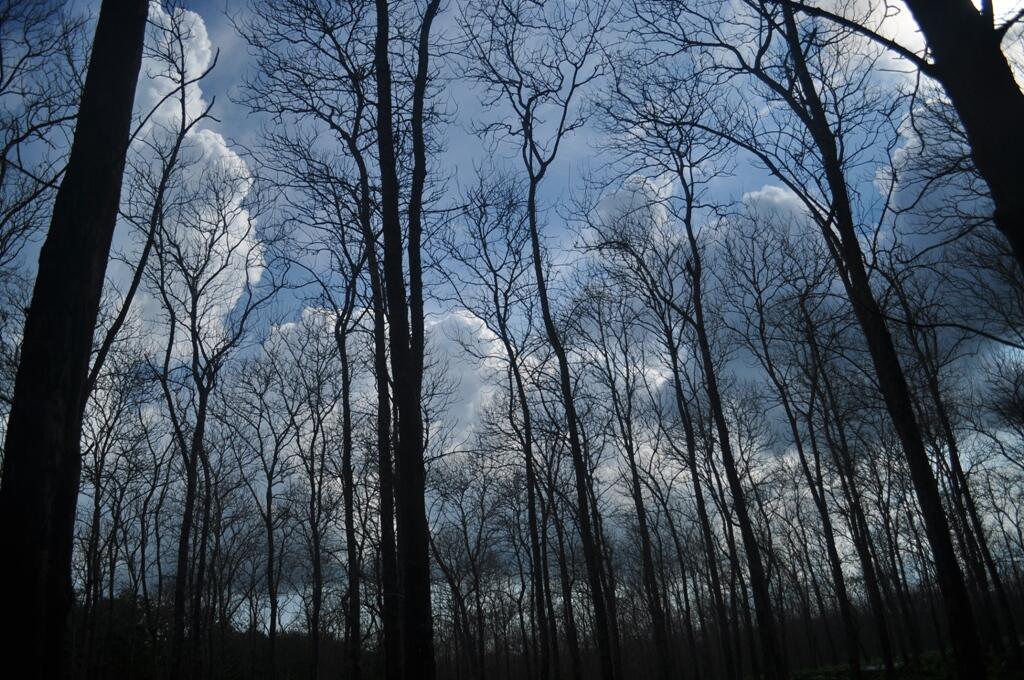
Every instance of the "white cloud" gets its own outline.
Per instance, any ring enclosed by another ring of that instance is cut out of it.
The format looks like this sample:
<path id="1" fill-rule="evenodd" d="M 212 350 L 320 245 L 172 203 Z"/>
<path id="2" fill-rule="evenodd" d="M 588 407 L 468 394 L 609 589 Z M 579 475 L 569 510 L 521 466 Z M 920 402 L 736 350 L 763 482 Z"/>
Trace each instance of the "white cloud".
<path id="1" fill-rule="evenodd" d="M 174 73 L 169 64 L 157 55 L 163 54 L 182 54 L 186 80 L 198 78 L 212 63 L 215 51 L 209 38 L 203 18 L 195 12 L 179 8 L 173 10 L 173 15 L 164 9 L 157 0 L 151 0 L 149 16 L 150 24 L 146 35 L 147 45 L 142 64 L 136 96 L 136 109 L 143 114 L 150 112 L 160 101 L 175 91 L 178 74 Z M 177 96 L 172 96 L 162 103 L 152 116 L 143 129 L 143 134 L 156 126 L 176 127 L 180 122 L 181 108 Z M 207 105 L 200 87 L 189 87 L 186 96 L 186 117 L 191 120 L 200 114 Z M 175 39 L 180 36 L 182 45 L 180 53 Z"/>
<path id="2" fill-rule="evenodd" d="M 670 180 L 661 178 L 652 179 L 641 175 L 632 175 L 623 181 L 621 186 L 603 197 L 597 205 L 595 218 L 604 226 L 611 226 L 624 221 L 636 223 L 665 224 L 668 220 L 668 213 L 665 201 L 672 196 L 672 184 Z"/>
<path id="3" fill-rule="evenodd" d="M 742 197 L 743 204 L 754 214 L 766 214 L 776 217 L 792 217 L 805 215 L 804 205 L 796 194 L 787 188 L 774 185 L 764 185 L 761 189 L 745 193 Z"/>
<path id="4" fill-rule="evenodd" d="M 478 421 L 482 413 L 493 397 L 493 385 L 501 381 L 495 379 L 496 373 L 504 368 L 504 350 L 497 336 L 489 330 L 481 320 L 467 310 L 458 309 L 429 317 L 425 325 L 428 347 L 427 364 L 437 363 L 445 379 L 451 382 L 453 392 L 450 396 L 447 416 L 454 428 L 453 434 L 456 442 L 462 440 Z M 423 392 L 428 393 L 432 386 L 428 383 L 432 377 L 428 368 Z"/>
<path id="5" fill-rule="evenodd" d="M 185 300 L 187 293 L 183 268 L 194 276 L 206 260 L 199 280 L 208 292 L 199 309 L 201 327 L 212 343 L 225 333 L 225 319 L 245 293 L 246 288 L 259 282 L 264 269 L 263 251 L 245 201 L 252 187 L 252 177 L 246 162 L 228 144 L 223 135 L 206 126 L 209 121 L 202 121 L 188 132 L 180 154 L 179 168 L 168 197 L 164 235 L 181 256 L 182 267 L 171 267 L 168 279 L 174 296 Z M 154 149 L 161 149 L 164 156 L 181 123 L 181 102 L 175 86 L 179 77 L 171 65 L 177 61 L 184 65 L 186 81 L 200 77 L 212 64 L 215 52 L 200 14 L 179 8 L 168 12 L 155 0 L 150 7 L 150 25 L 135 105 L 137 120 L 146 117 L 130 152 L 132 170 L 150 176 L 143 184 L 152 186 L 162 163 Z M 119 225 L 113 248 L 127 264 L 112 265 L 108 277 L 116 290 L 123 292 L 141 252 L 143 237 L 126 224 Z M 132 308 L 144 321 L 147 333 L 154 347 L 160 347 L 168 337 L 167 318 L 156 291 L 141 289 Z M 185 93 L 185 121 L 196 120 L 210 104 L 200 82 L 187 85 Z M 146 213 L 152 208 L 152 191 L 143 190 L 134 194 L 133 212 Z M 191 350 L 187 338 L 179 329 L 174 355 L 182 358 Z M 156 265 L 154 251 L 147 267 L 152 273 Z M 131 172 L 126 179 L 126 188 L 133 182 Z M 127 190 L 122 200 L 133 200 Z"/>

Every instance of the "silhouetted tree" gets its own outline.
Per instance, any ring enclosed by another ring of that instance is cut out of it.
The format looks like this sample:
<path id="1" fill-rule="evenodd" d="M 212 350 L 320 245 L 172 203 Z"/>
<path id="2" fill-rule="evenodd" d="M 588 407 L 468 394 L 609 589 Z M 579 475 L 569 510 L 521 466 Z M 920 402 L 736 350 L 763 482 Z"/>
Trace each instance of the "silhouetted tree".
<path id="1" fill-rule="evenodd" d="M 81 422 L 92 339 L 120 197 L 134 95 L 141 62 L 148 2 L 102 3 L 68 164 L 56 196 L 49 230 L 40 255 L 38 274 L 25 324 L 20 361 L 6 433 L 3 476 L 0 491 L 0 544 L 12 559 L 4 560 L 3 575 L 7 582 L 21 584 L 11 597 L 3 639 L 10 658 L 25 658 L 29 672 L 41 677 L 57 677 L 68 660 L 63 641 L 73 600 L 70 577 L 74 523 L 81 465 L 80 450 Z"/>

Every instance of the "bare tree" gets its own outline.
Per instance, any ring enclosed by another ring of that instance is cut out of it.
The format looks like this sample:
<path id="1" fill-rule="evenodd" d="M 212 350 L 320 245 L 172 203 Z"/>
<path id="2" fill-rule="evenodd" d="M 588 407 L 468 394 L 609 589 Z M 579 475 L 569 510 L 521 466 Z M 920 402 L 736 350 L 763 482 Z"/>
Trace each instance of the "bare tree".
<path id="1" fill-rule="evenodd" d="M 425 506 L 424 432 L 421 401 L 424 363 L 424 328 L 421 250 L 424 192 L 427 173 L 425 103 L 430 75 L 431 28 L 440 8 L 440 0 L 429 0 L 420 16 L 415 44 L 415 74 L 412 85 L 410 121 L 413 159 L 408 196 L 406 244 L 403 244 L 396 136 L 396 113 L 393 103 L 392 67 L 390 58 L 391 18 L 388 0 L 376 0 L 376 32 L 374 46 L 377 104 L 377 150 L 380 173 L 380 197 L 384 255 L 382 265 L 388 312 L 389 350 L 397 411 L 396 484 L 398 555 L 402 570 L 402 657 L 404 677 L 419 677 L 432 680 L 435 675 L 430 589 L 429 536 Z M 404 259 L 408 256 L 409 282 L 406 288 Z"/>
<path id="2" fill-rule="evenodd" d="M 667 680 L 673 673 L 674 663 L 663 604 L 663 593 L 656 574 L 651 534 L 639 463 L 643 443 L 638 432 L 642 370 L 645 363 L 643 355 L 644 334 L 639 319 L 642 308 L 631 297 L 612 293 L 612 276 L 603 281 L 597 277 L 583 289 L 581 334 L 590 339 L 596 356 L 590 359 L 596 366 L 597 381 L 611 398 L 611 419 L 616 425 L 615 439 L 626 457 L 629 491 L 635 512 L 640 542 L 643 588 L 650 616 L 660 677 Z"/>
<path id="3" fill-rule="evenodd" d="M 527 251 L 529 237 L 525 207 L 519 188 L 513 179 L 497 177 L 492 182 L 485 179 L 467 195 L 464 218 L 465 232 L 458 232 L 445 239 L 438 261 L 457 263 L 466 273 L 445 266 L 441 272 L 448 280 L 452 298 L 460 307 L 473 313 L 501 342 L 512 388 L 508 419 L 524 457 L 531 567 L 531 582 L 534 613 L 539 630 L 538 677 L 547 678 L 552 672 L 552 648 L 557 649 L 553 620 L 549 623 L 545 602 L 541 540 L 537 507 L 538 481 L 534 448 L 533 424 L 524 375 L 526 364 L 533 350 L 529 338 L 533 330 L 529 304 L 533 291 L 529 281 L 531 265 Z M 467 342 L 467 351 L 475 352 L 474 342 Z M 490 357 L 477 355 L 483 361 Z"/>
<path id="4" fill-rule="evenodd" d="M 1018 605 L 1024 590 L 1024 390 L 1022 270 L 1006 234 L 1006 206 L 966 119 L 981 107 L 953 96 L 964 64 L 978 64 L 981 89 L 992 92 L 1024 13 L 907 2 L 928 46 L 916 54 L 889 38 L 895 4 L 794 0 L 612 0 L 463 2 L 448 9 L 438 0 L 254 0 L 230 21 L 248 49 L 233 52 L 224 77 L 246 67 L 222 127 L 212 97 L 220 26 L 176 3 L 104 5 L 80 113 L 86 20 L 54 2 L 0 3 L 0 380 L 16 385 L 0 505 L 11 609 L 3 638 L 9 658 L 36 663 L 34 676 L 214 678 L 486 678 L 787 677 L 829 666 L 854 678 L 937 665 L 966 678 L 1019 662 Z M 939 52 L 952 16 L 983 42 L 977 54 Z M 35 235 L 51 219 L 32 307 L 26 311 Z M 134 122 L 129 108 L 140 53 L 143 67 Z M 12 408 L 12 390 L 1 386 L 0 412 Z"/>
<path id="5" fill-rule="evenodd" d="M 217 410 L 217 417 L 232 436 L 228 445 L 237 460 L 242 481 L 251 495 L 262 521 L 266 543 L 266 570 L 265 581 L 269 606 L 268 619 L 269 657 L 267 663 L 269 677 L 274 678 L 277 670 L 276 643 L 278 630 L 281 578 L 281 556 L 285 550 L 279 535 L 287 507 L 282 513 L 277 503 L 291 474 L 294 463 L 290 460 L 289 449 L 297 434 L 300 424 L 297 404 L 289 398 L 291 376 L 279 365 L 281 349 L 272 347 L 267 349 L 267 356 L 244 362 L 238 367 L 239 375 L 230 391 L 220 397 L 222 404 Z"/>
<path id="6" fill-rule="evenodd" d="M 997 21 L 995 2 L 988 0 L 976 5 L 968 0 L 955 0 L 939 3 L 911 0 L 905 3 L 926 41 L 926 55 L 918 54 L 886 35 L 885 19 L 901 11 L 887 2 L 873 3 L 866 8 L 853 7 L 853 3 L 844 3 L 835 11 L 805 3 L 784 0 L 780 3 L 793 11 L 825 19 L 860 36 L 864 36 L 906 60 L 923 74 L 941 84 L 963 127 L 970 157 L 989 187 L 991 200 L 995 208 L 992 219 L 1009 243 L 1019 266 L 1024 266 L 1024 209 L 1018 188 L 1023 180 L 1016 160 L 1024 151 L 1024 138 L 1013 123 L 1024 115 L 1024 96 L 1016 79 L 1011 61 L 1003 46 L 1024 16 L 1023 10 Z"/>
<path id="7" fill-rule="evenodd" d="M 692 126 L 717 133 L 764 164 L 796 197 L 821 230 L 867 342 L 879 388 L 907 458 L 935 563 L 949 624 L 956 632 L 953 637 L 961 677 L 984 674 L 984 664 L 974 625 L 971 606 L 953 546 L 938 487 L 922 437 L 911 394 L 883 312 L 874 293 L 858 234 L 861 227 L 849 177 L 856 161 L 879 148 L 848 143 L 841 130 L 856 125 L 883 137 L 891 122 L 883 115 L 890 105 L 871 81 L 872 66 L 878 54 L 870 49 L 853 59 L 848 47 L 839 54 L 838 45 L 850 46 L 841 28 L 827 33 L 817 29 L 801 32 L 791 5 L 760 4 L 738 9 L 735 14 L 720 15 L 710 7 L 687 8 L 674 17 L 692 27 L 687 33 L 675 33 L 676 26 L 656 27 L 648 18 L 647 29 L 695 52 L 695 59 L 707 58 L 711 71 L 721 73 L 728 87 L 743 76 L 743 82 L 762 89 L 764 100 L 779 103 L 787 122 L 753 114 L 743 118 L 734 111 L 719 110 L 718 121 L 694 120 Z M 753 53 L 739 48 L 739 33 L 758 46 Z M 816 170 L 812 174 L 800 154 L 813 153 Z M 788 132 L 787 125 L 798 125 L 805 135 L 794 139 Z M 727 34 L 721 28 L 735 25 L 738 34 Z"/>
<path id="8" fill-rule="evenodd" d="M 548 343 L 557 360 L 561 393 L 575 475 L 579 527 L 586 563 L 602 677 L 611 680 L 619 675 L 609 627 L 607 595 L 600 571 L 600 556 L 594 532 L 587 467 L 583 449 L 567 354 L 551 308 L 541 244 L 538 190 L 557 154 L 562 141 L 584 123 L 578 100 L 585 86 L 600 75 L 599 40 L 611 12 L 605 4 L 572 3 L 558 8 L 517 2 L 495 7 L 484 6 L 470 7 L 462 19 L 474 60 L 470 65 L 472 75 L 488 89 L 492 105 L 510 108 L 512 124 L 496 124 L 487 130 L 516 143 L 528 180 L 526 205 L 537 294 Z M 530 41 L 540 41 L 540 50 Z"/>
<path id="9" fill-rule="evenodd" d="M 3 198 L 3 207 L 0 211 L 0 268 L 5 278 L 13 273 L 11 268 L 22 249 L 44 226 L 67 159 L 63 152 L 62 138 L 70 133 L 76 118 L 76 107 L 81 92 L 85 47 L 84 18 L 66 14 L 57 2 L 22 3 L 6 0 L 0 6 L 0 94 L 6 102 L 0 118 L 0 194 Z"/>
<path id="10" fill-rule="evenodd" d="M 208 492 L 198 499 L 201 473 L 203 487 L 209 491 L 210 459 L 205 439 L 213 391 L 227 359 L 250 340 L 249 327 L 257 313 L 272 300 L 280 281 L 264 267 L 264 244 L 256 232 L 255 218 L 260 212 L 258 190 L 248 169 L 230 156 L 198 169 L 193 181 L 182 189 L 188 199 L 173 202 L 177 209 L 163 219 L 153 244 L 157 262 L 146 274 L 152 294 L 160 301 L 160 318 L 167 332 L 158 355 L 149 359 L 150 368 L 162 392 L 185 479 L 185 495 L 179 532 L 174 597 L 172 677 L 179 675 L 184 654 L 187 596 L 193 597 L 191 620 L 193 646 L 198 643 L 206 550 L 209 537 L 208 516 L 211 498 Z M 197 564 L 193 573 L 190 559 L 194 547 L 198 549 Z M 200 522 L 196 517 L 196 500 L 202 500 Z M 194 542 L 193 530 L 198 525 L 202 532 Z"/>
<path id="11" fill-rule="evenodd" d="M 40 677 L 57 677 L 68 660 L 64 647 L 65 631 L 72 602 L 70 575 L 72 543 L 80 473 L 80 434 L 90 349 L 118 207 L 135 89 L 140 66 L 148 2 L 103 3 L 79 110 L 74 142 L 55 202 L 23 335 L 23 345 L 6 433 L 3 478 L 0 487 L 0 544 L 19 559 L 5 561 L 4 576 L 21 585 L 9 606 L 14 615 L 3 637 L 14 658 L 29 655 L 29 671 Z"/>

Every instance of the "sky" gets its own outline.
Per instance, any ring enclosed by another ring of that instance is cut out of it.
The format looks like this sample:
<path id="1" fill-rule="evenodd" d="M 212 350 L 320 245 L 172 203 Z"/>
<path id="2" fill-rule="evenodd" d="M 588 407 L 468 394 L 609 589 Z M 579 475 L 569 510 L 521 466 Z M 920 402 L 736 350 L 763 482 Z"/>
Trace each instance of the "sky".
<path id="1" fill-rule="evenodd" d="M 216 101 L 212 111 L 215 121 L 205 121 L 197 133 L 210 158 L 229 159 L 230 163 L 244 163 L 236 149 L 258 147 L 262 121 L 237 101 L 250 67 L 249 49 L 232 24 L 251 10 L 246 0 L 193 0 L 185 6 L 196 15 L 197 36 L 191 48 L 198 64 L 206 65 L 216 52 L 218 65 L 201 84 L 203 102 Z M 547 207 L 544 213 L 546 238 L 559 249 L 570 250 L 577 237 L 568 224 L 564 210 L 556 209 L 591 177 L 603 181 L 621 170 L 609 165 L 609 156 L 600 152 L 601 133 L 592 125 L 586 125 L 566 141 L 541 190 L 541 205 Z M 482 111 L 477 90 L 456 80 L 456 85 L 443 88 L 441 95 L 448 110 L 456 112 L 452 121 L 444 127 L 445 150 L 432 161 L 431 171 L 450 179 L 455 190 L 472 182 L 475 167 L 492 163 L 519 170 L 517 159 L 509 147 L 499 152 L 508 158 L 490 158 L 490 150 L 478 140 L 470 127 L 484 116 L 492 119 L 501 112 Z M 428 306 L 428 323 L 437 353 L 450 357 L 448 362 L 459 386 L 452 405 L 452 414 L 466 427 L 474 420 L 478 408 L 486 401 L 487 368 L 465 360 L 452 337 L 460 331 L 473 331 L 473 321 L 463 312 L 432 301 Z M 731 176 L 722 180 L 715 189 L 723 199 L 786 202 L 787 197 L 767 173 L 745 162 L 737 162 Z M 904 44 L 914 47 L 920 41 L 906 12 L 887 23 Z M 449 1 L 435 31 L 442 41 L 455 35 L 456 0 Z M 144 71 L 140 81 L 137 109 L 156 99 L 160 88 L 148 80 Z M 71 5 L 95 16 L 99 0 L 77 0 Z M 114 263 L 109 274 L 114 281 L 125 280 L 129 270 Z M 130 249 L 123 228 L 115 239 L 115 249 Z M 293 320 L 303 315 L 303 302 L 296 297 L 291 314 Z M 142 295 L 140 306 L 155 311 L 157 302 Z"/>
<path id="2" fill-rule="evenodd" d="M 218 54 L 216 67 L 203 82 L 202 89 L 206 99 L 216 98 L 213 114 L 219 121 L 205 124 L 206 128 L 221 134 L 229 145 L 258 146 L 261 121 L 237 100 L 250 66 L 248 47 L 238 34 L 233 22 L 245 17 L 250 8 L 248 0 L 186 0 L 185 6 L 200 17 L 211 47 Z M 473 122 L 496 114 L 481 111 L 478 92 L 461 82 L 457 86 L 444 88 L 440 95 L 450 110 L 456 111 L 455 119 L 444 129 L 445 148 L 430 170 L 441 175 L 455 178 L 454 186 L 458 187 L 472 181 L 474 167 L 494 160 L 470 128 Z M 567 140 L 542 189 L 542 202 L 550 208 L 590 177 L 603 179 L 615 171 L 609 167 L 610 158 L 600 150 L 600 135 L 593 125 L 586 125 Z M 735 173 L 720 184 L 720 192 L 736 199 L 772 183 L 769 174 L 741 163 Z M 913 47 L 919 44 L 919 38 L 908 12 L 904 11 L 886 22 L 905 45 Z M 455 37 L 458 30 L 455 21 L 457 1 L 446 2 L 435 33 L 442 39 Z M 548 211 L 548 237 L 559 234 L 566 225 L 558 211 Z M 72 0 L 71 9 L 81 9 L 95 17 L 100 0 Z M 515 166 L 516 159 L 507 147 L 498 151 Z"/>

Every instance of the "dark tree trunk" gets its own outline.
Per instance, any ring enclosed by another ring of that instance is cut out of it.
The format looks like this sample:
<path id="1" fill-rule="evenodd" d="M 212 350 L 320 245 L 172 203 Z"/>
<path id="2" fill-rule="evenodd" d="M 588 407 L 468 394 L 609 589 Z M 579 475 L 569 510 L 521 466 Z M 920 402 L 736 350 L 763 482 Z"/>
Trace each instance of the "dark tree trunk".
<path id="1" fill-rule="evenodd" d="M 712 531 L 697 464 L 697 452 L 696 437 L 692 419 L 686 401 L 680 376 L 681 367 L 679 357 L 679 348 L 670 326 L 663 321 L 663 330 L 672 370 L 674 396 L 678 413 L 683 424 L 686 443 L 686 462 L 690 475 L 704 550 L 709 582 L 714 610 L 713 616 L 716 624 L 723 669 L 726 677 L 731 679 L 737 677 L 736 661 L 730 649 L 730 625 L 722 592 L 720 571 L 715 547 L 716 543 Z"/>
<path id="2" fill-rule="evenodd" d="M 690 596 L 687 573 L 687 553 L 684 549 L 682 540 L 675 522 L 672 517 L 672 512 L 668 502 L 661 493 L 656 491 L 655 495 L 662 508 L 675 552 L 676 559 L 680 570 L 679 578 L 682 595 L 682 607 L 680 612 L 686 632 L 690 665 L 692 669 L 691 673 L 694 678 L 701 677 L 701 655 L 697 647 L 690 601 Z M 703 631 L 707 634 L 705 621 L 699 617 L 698 623 Z M 662 581 L 668 583 L 667 578 Z"/>
<path id="3" fill-rule="evenodd" d="M 276 566 L 275 560 L 276 548 L 274 533 L 273 498 L 273 486 L 268 479 L 267 489 L 265 493 L 266 513 L 264 525 L 264 530 L 266 534 L 267 556 L 266 574 L 267 582 L 267 592 L 269 601 L 268 642 L 268 665 L 266 672 L 270 680 L 276 680 L 276 649 L 278 606 L 278 600 Z"/>
<path id="4" fill-rule="evenodd" d="M 347 631 L 346 650 L 349 680 L 361 680 L 361 608 L 360 585 L 361 569 L 355 532 L 354 482 L 352 460 L 353 447 L 351 405 L 351 377 L 347 345 L 347 331 L 341 328 L 336 334 L 341 362 L 342 382 L 343 435 L 342 452 L 342 476 L 343 498 L 345 515 L 344 522 L 348 576 Z M 314 668 L 319 669 L 318 659 L 314 659 Z M 317 679 L 317 671 L 314 671 L 313 680 Z"/>
<path id="5" fill-rule="evenodd" d="M 190 638 L 192 677 L 205 677 L 203 670 L 203 655 L 201 651 L 203 623 L 202 609 L 207 570 L 207 555 L 211 526 L 211 507 L 214 490 L 211 484 L 211 474 L 209 458 L 202 439 L 199 439 L 199 459 L 203 476 L 202 495 L 202 510 L 196 562 L 191 571 L 194 581 L 191 587 L 192 603 L 189 634 Z M 205 432 L 205 427 L 197 427 L 197 431 Z M 205 424 L 205 411 L 203 418 Z"/>
<path id="6" fill-rule="evenodd" d="M 374 368 L 377 406 L 376 421 L 376 440 L 378 456 L 378 476 L 380 500 L 379 514 L 380 530 L 380 576 L 382 592 L 382 624 L 384 677 L 388 680 L 396 680 L 401 677 L 400 651 L 401 647 L 399 609 L 399 593 L 397 559 L 395 546 L 392 448 L 391 439 L 391 410 L 387 348 L 386 300 L 377 253 L 377 242 L 372 223 L 372 201 L 369 172 L 361 149 L 355 135 L 349 135 L 346 140 L 349 151 L 357 166 L 359 181 L 359 222 L 366 251 L 366 265 L 371 288 L 371 301 L 373 312 Z M 365 101 L 359 88 L 358 110 L 362 111 Z M 350 651 L 357 657 L 362 653 L 358 647 Z"/>
<path id="7" fill-rule="evenodd" d="M 392 422 L 386 342 L 386 325 L 382 284 L 374 255 L 368 262 L 373 290 L 374 322 L 374 360 L 377 401 L 376 430 L 378 454 L 378 468 L 380 503 L 379 513 L 380 531 L 380 575 L 383 594 L 382 623 L 384 675 L 387 680 L 398 680 L 402 674 L 401 658 L 400 599 L 394 520 L 394 474 L 392 452 Z M 371 240 L 369 248 L 376 248 L 375 242 Z"/>
<path id="8" fill-rule="evenodd" d="M 530 182 L 527 207 L 533 264 L 543 322 L 548 343 L 557 360 L 560 391 L 565 416 L 576 489 L 578 522 L 591 597 L 594 617 L 594 634 L 600 662 L 602 680 L 614 680 L 615 674 L 605 592 L 602 581 L 600 564 L 601 556 L 595 537 L 589 501 L 589 473 L 583 451 L 579 429 L 579 420 L 575 405 L 567 355 L 563 345 L 550 308 L 541 250 L 537 211 L 536 191 L 540 178 L 532 177 Z"/>
<path id="9" fill-rule="evenodd" d="M 573 603 L 573 595 L 568 570 L 567 553 L 565 547 L 564 527 L 561 518 L 557 516 L 555 493 L 553 485 L 553 480 L 549 480 L 549 486 L 548 491 L 553 514 L 558 549 L 557 560 L 559 571 L 559 577 L 562 594 L 562 605 L 565 624 L 566 639 L 570 660 L 570 677 L 574 680 L 582 680 L 582 663 L 578 632 Z"/>
<path id="10" fill-rule="evenodd" d="M 389 10 L 387 0 L 376 0 L 377 27 L 374 48 L 378 99 L 377 140 L 381 187 L 381 205 L 384 252 L 383 266 L 389 317 L 389 341 L 398 417 L 398 433 L 396 454 L 398 555 L 402 568 L 402 656 L 404 677 L 431 680 L 435 675 L 430 577 L 429 531 L 424 503 L 425 483 L 421 397 L 423 370 L 423 308 L 420 257 L 421 212 L 426 173 L 426 152 L 423 127 L 428 68 L 430 29 L 439 8 L 439 0 L 429 1 L 420 26 L 411 118 L 414 159 L 408 213 L 409 294 L 406 298 L 403 237 L 400 219 L 400 198 L 391 87 Z"/>
<path id="11" fill-rule="evenodd" d="M 317 480 L 315 474 L 310 474 L 311 486 L 309 504 L 310 537 L 311 583 L 311 601 L 308 621 L 310 642 L 310 664 L 311 674 L 314 680 L 319 672 L 322 639 L 321 624 L 324 586 L 323 567 L 323 543 L 320 519 L 322 512 L 321 487 L 322 481 Z"/>
<path id="12" fill-rule="evenodd" d="M 68 164 L 55 201 L 49 231 L 40 253 L 38 273 L 26 321 L 5 444 L 3 478 L 0 490 L 0 548 L 5 556 L 0 570 L 4 583 L 13 584 L 5 604 L 3 644 L 9 652 L 4 658 L 22 659 L 29 675 L 54 678 L 71 669 L 64 642 L 73 596 L 71 577 L 72 543 L 81 469 L 80 434 L 92 340 L 119 203 L 134 97 L 141 60 L 148 5 L 145 0 L 104 1 L 101 7 Z"/>
<path id="13" fill-rule="evenodd" d="M 521 429 L 516 425 L 510 412 L 510 420 L 523 446 L 527 491 L 528 528 L 530 541 L 531 581 L 532 597 L 539 634 L 538 676 L 543 680 L 550 676 L 550 644 L 552 636 L 549 629 L 545 603 L 542 573 L 543 565 L 536 507 L 538 487 L 534 458 L 533 445 L 532 419 L 519 363 L 519 359 L 511 343 L 503 316 L 499 314 L 501 338 L 509 363 L 509 370 L 514 381 L 516 400 L 519 405 L 523 423 Z M 497 291 L 494 291 L 494 302 L 498 304 Z"/>
<path id="14" fill-rule="evenodd" d="M 1001 45 L 1010 26 L 995 26 L 993 2 L 981 2 L 981 11 L 972 0 L 907 0 L 906 4 L 922 33 L 932 61 L 928 62 L 867 28 L 831 12 L 799 2 L 791 6 L 788 2 L 780 3 L 791 12 L 792 6 L 812 16 L 823 17 L 874 39 L 886 47 L 895 49 L 943 87 L 963 126 L 974 165 L 989 187 L 995 209 L 992 220 L 1007 239 L 1017 263 L 1024 268 L 1024 194 L 1019 190 L 1024 183 L 1024 170 L 1018 161 L 1024 154 L 1024 135 L 1018 122 L 1024 118 L 1024 97 Z"/>
<path id="15" fill-rule="evenodd" d="M 795 449 L 821 523 L 824 541 L 840 615 L 846 635 L 847 656 L 851 677 L 860 677 L 860 641 L 856 615 L 850 600 L 835 539 L 835 533 L 826 499 L 826 494 L 819 452 L 816 446 L 812 448 L 814 467 L 812 472 L 800 434 L 795 410 L 790 399 L 787 387 L 775 370 L 770 357 L 766 338 L 762 335 L 761 342 L 765 357 L 765 365 L 770 378 L 775 386 L 794 440 Z M 891 658 L 885 658 L 887 672 L 891 673 Z"/>
<path id="16" fill-rule="evenodd" d="M 879 640 L 884 665 L 888 676 L 893 674 L 894 662 L 888 625 L 867 523 L 854 474 L 852 457 L 847 448 L 845 430 L 833 401 L 833 392 L 830 379 L 819 350 L 816 336 L 810 330 L 814 326 L 805 318 L 805 335 L 813 363 L 810 368 L 811 402 L 806 414 L 808 438 L 813 457 L 817 460 L 821 457 L 817 436 L 814 427 L 814 404 L 820 401 L 827 441 L 837 465 L 841 489 L 847 502 L 852 539 L 859 559 L 876 635 Z M 835 412 L 834 427 L 838 432 L 838 442 L 831 435 L 833 421 L 829 412 Z"/>
<path id="17" fill-rule="evenodd" d="M 195 507 L 198 491 L 198 469 L 205 432 L 205 420 L 209 394 L 207 389 L 201 387 L 197 404 L 197 418 L 190 443 L 187 448 L 182 436 L 180 426 L 176 428 L 186 471 L 184 504 L 179 532 L 174 585 L 170 677 L 174 680 L 181 676 L 181 670 L 184 659 L 186 604 L 190 578 L 190 565 L 191 539 L 195 521 Z M 165 398 L 170 409 L 174 410 L 174 402 L 165 379 L 163 386 Z"/>
<path id="18" fill-rule="evenodd" d="M 373 287 L 374 323 L 374 354 L 377 401 L 376 429 L 378 453 L 378 468 L 380 503 L 379 513 L 380 531 L 380 574 L 382 593 L 382 624 L 384 677 L 388 680 L 398 680 L 402 677 L 401 650 L 400 595 L 394 520 L 394 473 L 392 451 L 392 422 L 386 342 L 386 326 L 382 284 L 380 280 L 375 256 L 368 263 L 371 269 L 371 283 Z M 371 241 L 370 248 L 375 248 L 375 242 Z"/>
<path id="19" fill-rule="evenodd" d="M 549 568 L 549 544 L 547 528 L 550 511 L 549 506 L 544 503 L 539 484 L 537 490 L 537 500 L 541 509 L 540 523 L 541 573 L 546 613 L 551 637 L 551 644 L 552 678 L 562 678 L 557 621 L 551 585 L 551 578 Z"/>
<path id="20" fill-rule="evenodd" d="M 984 606 L 989 607 L 988 582 L 990 578 L 998 606 L 1007 632 L 1008 658 L 1013 665 L 1018 668 L 1024 665 L 1024 661 L 1011 605 L 1002 578 L 988 542 L 978 509 L 965 472 L 962 465 L 958 440 L 954 431 L 952 417 L 939 381 L 939 369 L 934 356 L 930 355 L 917 329 L 910 325 L 908 333 L 914 352 L 924 369 L 926 386 L 934 406 L 941 436 L 947 444 L 949 463 L 949 474 L 953 500 L 962 523 L 967 552 L 975 556 L 978 585 L 982 592 Z M 897 296 L 906 317 L 912 324 L 916 315 L 903 289 L 897 286 Z M 994 650 L 1002 651 L 1002 639 L 991 640 Z M 991 617 L 992 624 L 999 635 L 996 617 Z"/>
<path id="21" fill-rule="evenodd" d="M 1019 123 L 1024 117 L 1024 97 L 1000 44 L 1005 34 L 994 26 L 992 17 L 978 11 L 972 0 L 907 0 L 907 5 L 921 30 L 934 61 L 926 72 L 943 86 L 959 116 L 971 148 L 971 155 L 976 167 L 989 186 L 995 207 L 994 224 L 1006 237 L 1019 264 L 1024 267 L 1024 170 L 1020 160 L 1024 155 L 1024 131 Z"/>

